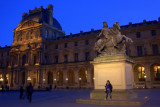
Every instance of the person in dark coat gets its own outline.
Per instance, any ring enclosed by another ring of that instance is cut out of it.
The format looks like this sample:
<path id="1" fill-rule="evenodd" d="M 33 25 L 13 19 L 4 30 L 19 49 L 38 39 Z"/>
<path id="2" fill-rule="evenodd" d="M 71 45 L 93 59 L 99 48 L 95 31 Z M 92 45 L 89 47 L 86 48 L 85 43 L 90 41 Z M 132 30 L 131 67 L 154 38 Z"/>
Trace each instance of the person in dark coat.
<path id="1" fill-rule="evenodd" d="M 106 101 L 108 98 L 108 94 L 110 97 L 110 101 L 112 98 L 111 94 L 112 92 L 112 85 L 108 79 L 107 82 L 105 86 L 106 92 L 105 90 L 106 94 Z"/>
<path id="2" fill-rule="evenodd" d="M 20 87 L 20 94 L 19 98 L 22 99 L 23 98 L 23 94 L 24 90 L 23 87 L 23 83 Z"/>
<path id="3" fill-rule="evenodd" d="M 32 100 L 33 88 L 32 84 L 30 82 L 28 89 L 28 97 L 30 104 Z"/>

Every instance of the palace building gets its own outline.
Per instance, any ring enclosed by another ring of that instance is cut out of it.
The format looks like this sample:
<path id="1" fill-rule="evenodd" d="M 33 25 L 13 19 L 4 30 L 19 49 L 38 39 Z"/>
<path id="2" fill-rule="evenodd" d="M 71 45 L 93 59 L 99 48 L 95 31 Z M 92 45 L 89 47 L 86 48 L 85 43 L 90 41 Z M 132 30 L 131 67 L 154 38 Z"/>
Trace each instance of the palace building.
<path id="1" fill-rule="evenodd" d="M 48 4 L 48 8 L 44 9 L 42 6 L 33 10 L 29 10 L 29 13 L 23 13 L 22 18 L 16 29 L 13 30 L 14 35 L 13 38 L 13 42 L 11 46 L 0 47 L 0 86 L 8 86 L 12 89 L 19 89 L 21 84 L 27 85 L 27 83 L 31 82 L 35 89 L 43 89 L 49 86 L 60 88 L 94 88 L 94 71 L 93 66 L 90 62 L 98 55 L 94 49 L 94 45 L 97 40 L 97 36 L 101 30 L 97 30 L 91 29 L 91 31 L 87 32 L 80 31 L 80 33 L 76 34 L 65 35 L 60 24 L 53 16 L 53 6 Z M 121 32 L 128 37 L 132 38 L 134 42 L 131 44 L 126 44 L 126 55 L 130 56 L 134 62 L 133 66 L 134 86 L 135 88 L 140 87 L 156 88 L 160 87 L 160 17 L 158 20 L 150 21 L 142 20 L 144 21 L 140 23 L 132 24 L 131 22 L 127 25 L 121 27 Z"/>

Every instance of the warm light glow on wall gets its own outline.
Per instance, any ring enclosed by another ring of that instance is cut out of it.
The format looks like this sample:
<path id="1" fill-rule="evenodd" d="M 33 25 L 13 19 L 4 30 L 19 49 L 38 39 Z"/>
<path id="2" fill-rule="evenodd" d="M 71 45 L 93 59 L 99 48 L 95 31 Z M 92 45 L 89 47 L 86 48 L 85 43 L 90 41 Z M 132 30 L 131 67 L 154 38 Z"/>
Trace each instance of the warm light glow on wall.
<path id="1" fill-rule="evenodd" d="M 31 77 L 28 77 L 27 80 L 30 81 L 31 81 Z"/>

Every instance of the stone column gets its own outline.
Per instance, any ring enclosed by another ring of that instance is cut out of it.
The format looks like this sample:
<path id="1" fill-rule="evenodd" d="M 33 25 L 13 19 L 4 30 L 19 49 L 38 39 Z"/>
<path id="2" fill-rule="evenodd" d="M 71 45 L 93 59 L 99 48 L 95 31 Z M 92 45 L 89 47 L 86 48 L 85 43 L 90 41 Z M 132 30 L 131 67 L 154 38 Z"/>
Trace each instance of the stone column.
<path id="1" fill-rule="evenodd" d="M 89 69 L 85 69 L 87 70 L 87 87 L 90 88 L 91 86 L 91 69 L 87 68 Z"/>
<path id="2" fill-rule="evenodd" d="M 43 80 L 42 81 L 43 78 L 43 74 L 41 69 L 39 69 L 39 84 L 42 88 Z"/>
<path id="3" fill-rule="evenodd" d="M 150 68 L 149 64 L 145 64 L 145 69 L 146 81 L 145 79 L 146 84 L 145 82 L 146 88 L 151 88 L 151 79 L 150 72 Z"/>
<path id="4" fill-rule="evenodd" d="M 79 88 L 79 79 L 78 72 L 78 68 L 76 68 L 74 69 L 75 79 L 75 87 L 78 88 Z"/>
<path id="5" fill-rule="evenodd" d="M 65 79 L 69 78 L 67 76 L 67 69 L 63 69 L 63 84 L 64 82 L 63 86 L 66 87 L 68 86 L 68 80 Z"/>

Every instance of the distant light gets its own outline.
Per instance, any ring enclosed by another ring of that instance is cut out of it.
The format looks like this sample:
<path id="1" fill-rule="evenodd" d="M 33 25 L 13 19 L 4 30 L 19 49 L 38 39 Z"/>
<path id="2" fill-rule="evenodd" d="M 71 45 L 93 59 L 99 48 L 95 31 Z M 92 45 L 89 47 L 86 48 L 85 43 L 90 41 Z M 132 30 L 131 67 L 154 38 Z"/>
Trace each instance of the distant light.
<path id="1" fill-rule="evenodd" d="M 42 80 L 45 81 L 45 79 Z"/>
<path id="2" fill-rule="evenodd" d="M 78 79 L 81 81 L 81 78 Z"/>
<path id="3" fill-rule="evenodd" d="M 143 77 L 146 78 L 146 75 Z"/>
<path id="4" fill-rule="evenodd" d="M 53 80 L 56 81 L 56 78 Z"/>
<path id="5" fill-rule="evenodd" d="M 27 80 L 30 81 L 31 81 L 31 77 L 28 77 Z"/>
<path id="6" fill-rule="evenodd" d="M 93 80 L 95 80 L 95 77 L 93 77 Z"/>
<path id="7" fill-rule="evenodd" d="M 0 81 L 3 81 L 3 78 L 0 78 Z"/>
<path id="8" fill-rule="evenodd" d="M 66 78 L 66 81 L 68 81 L 68 78 Z"/>

